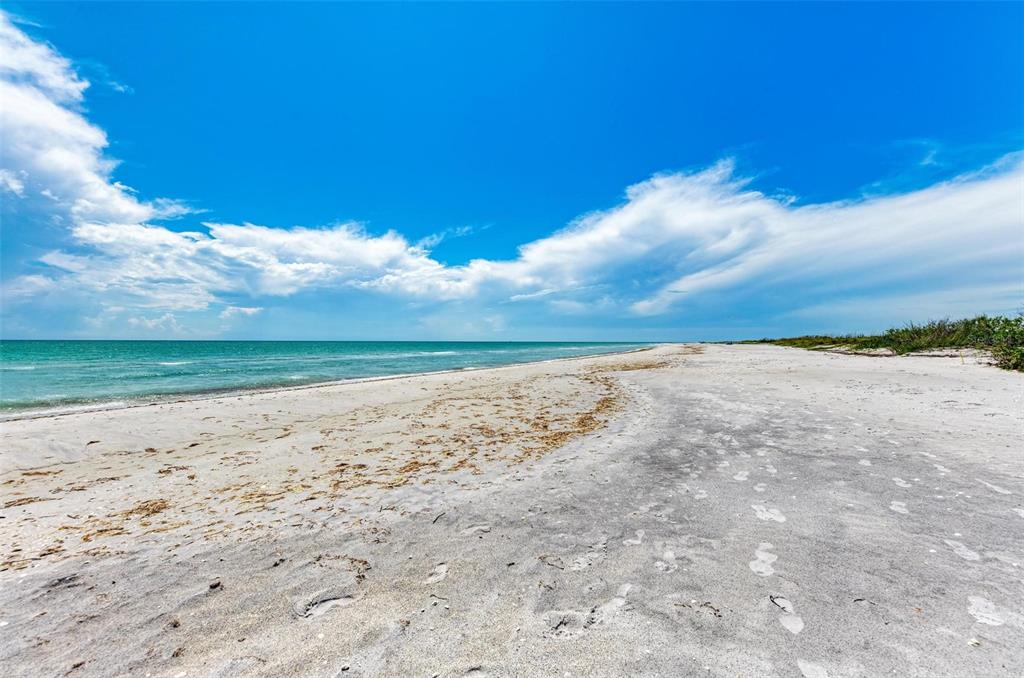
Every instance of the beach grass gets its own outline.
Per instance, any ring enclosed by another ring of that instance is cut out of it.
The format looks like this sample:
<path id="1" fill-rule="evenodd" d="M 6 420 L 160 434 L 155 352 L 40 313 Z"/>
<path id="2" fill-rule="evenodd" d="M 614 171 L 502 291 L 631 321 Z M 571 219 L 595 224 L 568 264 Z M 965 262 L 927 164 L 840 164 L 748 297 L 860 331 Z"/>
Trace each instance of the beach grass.
<path id="1" fill-rule="evenodd" d="M 962 348 L 980 349 L 990 352 L 999 367 L 1011 370 L 1024 371 L 1024 315 L 1012 318 L 1003 316 L 981 316 L 956 320 L 942 319 L 920 324 L 911 323 L 899 328 L 891 328 L 878 335 L 811 335 L 787 338 L 753 340 L 745 343 L 765 343 L 816 350 L 843 349 L 861 351 L 888 349 L 897 355 L 937 349 Z"/>

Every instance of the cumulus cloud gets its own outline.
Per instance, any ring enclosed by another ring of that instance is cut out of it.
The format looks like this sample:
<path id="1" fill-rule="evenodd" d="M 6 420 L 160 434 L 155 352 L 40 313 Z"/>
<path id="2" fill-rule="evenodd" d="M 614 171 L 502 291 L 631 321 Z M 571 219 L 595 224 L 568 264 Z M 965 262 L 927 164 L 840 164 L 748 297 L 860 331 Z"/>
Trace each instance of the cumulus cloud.
<path id="1" fill-rule="evenodd" d="M 139 222 L 183 214 L 189 209 L 180 202 L 166 199 L 144 202 L 137 199 L 131 190 L 110 178 L 117 163 L 103 155 L 108 143 L 105 132 L 88 121 L 81 112 L 81 105 L 89 82 L 78 75 L 71 62 L 49 45 L 32 39 L 17 27 L 6 13 L 0 13 L 0 123 L 4 143 L 2 157 L 3 184 L 23 201 L 44 198 L 43 208 L 56 218 L 70 217 L 72 221 L 89 220 Z"/>
<path id="2" fill-rule="evenodd" d="M 241 316 L 242 317 L 251 317 L 265 310 L 261 307 L 248 307 L 228 306 L 221 311 L 219 318 L 226 320 Z"/>
<path id="3" fill-rule="evenodd" d="M 792 290 L 814 291 L 851 303 L 879 296 L 879 289 L 901 287 L 911 296 L 926 288 L 940 298 L 961 300 L 997 288 L 1006 299 L 1022 289 L 1021 189 L 1024 167 L 1020 154 L 1008 156 L 989 168 L 920 190 L 805 206 L 791 196 L 768 195 L 754 189 L 728 159 L 700 171 L 659 174 L 628 188 L 620 205 L 586 214 L 550 236 L 522 245 L 513 259 L 476 259 L 454 267 L 436 260 L 429 251 L 445 238 L 466 235 L 468 228 L 447 230 L 413 243 L 395 231 L 373 235 L 355 221 L 317 228 L 207 222 L 190 230 L 174 230 L 152 222 L 189 215 L 191 208 L 173 199 L 145 200 L 112 178 L 116 163 L 105 155 L 107 135 L 85 118 L 80 106 L 88 84 L 52 46 L 30 39 L 0 12 L 0 131 L 4 139 L 0 184 L 6 201 L 36 201 L 64 227 L 71 245 L 45 253 L 36 264 L 43 268 L 5 283 L 6 300 L 72 293 L 102 300 L 103 305 L 164 312 L 157 316 L 139 316 L 133 324 L 141 329 L 182 329 L 175 314 L 225 306 L 221 319 L 257 314 L 263 307 L 227 305 L 226 300 L 286 297 L 308 290 L 343 289 L 430 302 L 474 299 L 478 306 L 508 302 L 542 305 L 555 314 L 653 316 L 681 312 L 707 295 L 731 295 L 731 301 L 770 296 L 780 313 L 817 313 L 827 303 Z"/>
<path id="4" fill-rule="evenodd" d="M 127 322 L 130 326 L 150 332 L 158 331 L 175 335 L 181 335 L 186 334 L 186 330 L 180 323 L 177 317 L 171 313 L 166 313 L 158 317 L 130 317 Z"/>
<path id="5" fill-rule="evenodd" d="M 59 251 L 47 253 L 40 261 L 57 270 L 57 277 L 77 289 L 118 296 L 121 303 L 178 310 L 204 310 L 223 294 L 232 293 L 254 296 L 288 296 L 304 289 L 333 286 L 365 287 L 382 286 L 381 277 L 399 269 L 407 276 L 420 269 L 441 269 L 439 265 L 395 233 L 375 237 L 365 234 L 357 224 L 345 224 L 323 229 L 276 229 L 258 225 L 204 224 L 205 230 L 180 232 L 149 224 L 89 222 L 74 225 L 71 232 L 78 244 L 86 246 L 88 254 L 77 255 Z"/>
<path id="6" fill-rule="evenodd" d="M 665 313 L 706 291 L 738 289 L 750 284 L 829 285 L 844 293 L 883 284 L 908 284 L 926 277 L 942 286 L 965 284 L 964 275 L 985 276 L 1000 271 L 1004 281 L 1019 279 L 1022 253 L 1020 207 L 1021 161 L 1011 156 L 999 166 L 912 193 L 799 207 L 750 189 L 726 161 L 698 173 L 661 175 L 630 188 L 624 205 L 586 215 L 561 232 L 521 247 L 518 258 L 504 261 L 474 260 L 463 266 L 444 266 L 394 232 L 372 237 L 354 223 L 319 229 L 279 229 L 249 224 L 206 224 L 206 232 L 176 232 L 152 225 L 86 222 L 73 227 L 74 237 L 97 252 L 82 258 L 53 252 L 42 260 L 75 276 L 76 285 L 100 291 L 116 289 L 136 297 L 135 303 L 175 309 L 204 308 L 224 293 L 243 293 L 255 296 L 286 296 L 304 289 L 343 286 L 435 300 L 482 296 L 519 301 L 548 300 L 558 308 L 578 313 L 588 305 L 608 310 L 615 299 L 629 312 L 646 315 Z"/>
<path id="7" fill-rule="evenodd" d="M 77 76 L 70 61 L 58 54 L 55 49 L 46 44 L 34 41 L 16 27 L 7 12 L 0 12 L 0 74 L 5 80 L 30 84 L 56 101 L 79 101 L 88 83 Z"/>

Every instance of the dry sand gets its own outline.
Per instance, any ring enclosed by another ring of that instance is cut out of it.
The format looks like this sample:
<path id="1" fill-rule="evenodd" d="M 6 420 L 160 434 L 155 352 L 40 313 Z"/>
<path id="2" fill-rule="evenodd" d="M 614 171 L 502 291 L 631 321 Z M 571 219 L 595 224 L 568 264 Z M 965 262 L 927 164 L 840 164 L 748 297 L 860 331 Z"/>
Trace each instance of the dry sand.
<path id="1" fill-rule="evenodd" d="M 765 346 L 666 346 L 639 353 L 245 395 L 0 423 L 0 662 L 8 676 L 434 675 L 1013 676 L 1024 674 L 1024 378 L 969 359 L 844 356 Z"/>

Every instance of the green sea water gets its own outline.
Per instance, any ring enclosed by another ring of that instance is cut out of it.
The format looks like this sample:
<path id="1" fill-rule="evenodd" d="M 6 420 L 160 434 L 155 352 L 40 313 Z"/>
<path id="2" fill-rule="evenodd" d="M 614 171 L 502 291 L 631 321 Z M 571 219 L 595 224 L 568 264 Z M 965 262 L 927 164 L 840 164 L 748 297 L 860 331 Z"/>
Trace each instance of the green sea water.
<path id="1" fill-rule="evenodd" d="M 604 353 L 640 348 L 643 344 L 611 343 L 487 342 L 346 342 L 202 341 L 56 341 L 4 340 L 0 342 L 0 416 L 6 418 L 30 414 L 71 411 L 144 402 L 176 396 L 217 393 L 327 382 L 340 380 L 493 366 Z"/>

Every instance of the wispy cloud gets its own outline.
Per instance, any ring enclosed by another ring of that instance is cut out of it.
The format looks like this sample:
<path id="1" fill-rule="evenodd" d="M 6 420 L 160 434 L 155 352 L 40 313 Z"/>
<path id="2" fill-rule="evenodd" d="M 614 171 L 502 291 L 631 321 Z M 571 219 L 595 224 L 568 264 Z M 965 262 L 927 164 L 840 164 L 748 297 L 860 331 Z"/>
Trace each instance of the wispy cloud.
<path id="1" fill-rule="evenodd" d="M 248 307 L 228 306 L 222 310 L 219 316 L 220 319 L 227 320 L 239 317 L 249 317 L 257 315 L 264 310 L 262 307 Z"/>
<path id="2" fill-rule="evenodd" d="M 426 250 L 430 250 L 436 247 L 444 241 L 453 238 L 458 238 L 468 236 L 474 232 L 473 226 L 461 226 L 463 227 L 451 228 L 435 233 L 429 235 L 416 242 L 416 247 Z"/>
<path id="3" fill-rule="evenodd" d="M 0 169 L 0 187 L 6 191 L 11 193 L 20 198 L 24 196 L 24 172 L 17 172 L 5 169 Z"/>
<path id="4" fill-rule="evenodd" d="M 251 316 L 263 310 L 258 300 L 316 290 L 343 290 L 437 303 L 471 300 L 489 328 L 506 327 L 507 319 L 486 307 L 512 301 L 508 309 L 539 305 L 555 314 L 645 317 L 685 313 L 711 295 L 717 304 L 770 303 L 777 314 L 819 313 L 831 303 L 855 304 L 901 287 L 910 298 L 927 288 L 936 296 L 986 308 L 985 290 L 1000 289 L 1005 300 L 1022 287 L 1024 252 L 1021 212 L 1022 157 L 1017 153 L 981 170 L 924 189 L 800 207 L 792 196 L 758 192 L 728 158 L 701 171 L 660 174 L 627 188 L 620 205 L 585 214 L 554 234 L 520 246 L 516 257 L 503 260 L 478 258 L 454 267 L 434 259 L 429 252 L 446 238 L 467 235 L 468 229 L 449 229 L 412 243 L 396 231 L 372 234 L 356 221 L 315 228 L 207 222 L 190 230 L 176 230 L 153 223 L 195 213 L 187 204 L 168 198 L 145 200 L 113 178 L 116 162 L 106 156 L 107 134 L 86 119 L 81 107 L 88 82 L 50 45 L 31 39 L 0 12 L 0 97 L 4 102 L 0 131 L 5 140 L 0 178 L 5 200 L 30 202 L 62 226 L 70 244 L 41 256 L 32 272 L 4 283 L 5 301 L 45 298 L 77 304 L 89 299 L 120 308 L 142 310 L 129 324 L 139 328 L 183 332 L 184 313 L 222 308 L 220 319 Z"/>
<path id="5" fill-rule="evenodd" d="M 707 291 L 743 290 L 746 285 L 790 287 L 828 284 L 835 292 L 854 293 L 881 285 L 913 284 L 928 277 L 930 285 L 961 286 L 980 276 L 1003 275 L 1005 280 L 1019 280 L 1022 253 L 1020 209 L 1021 161 L 1013 156 L 996 167 L 915 192 L 856 201 L 796 207 L 749 189 L 726 162 L 694 174 L 663 175 L 629 188 L 624 205 L 584 216 L 564 231 L 521 247 L 518 258 L 502 261 L 479 259 L 462 266 L 444 266 L 394 232 L 372 236 L 353 223 L 317 229 L 207 223 L 205 232 L 177 232 L 154 225 L 86 222 L 73 226 L 72 233 L 91 253 L 80 256 L 55 251 L 41 260 L 62 272 L 54 278 L 76 288 L 132 297 L 118 302 L 174 309 L 203 309 L 226 293 L 242 293 L 254 296 L 287 296 L 302 290 L 339 286 L 441 300 L 479 296 L 525 301 L 543 300 L 565 290 L 576 302 L 600 301 L 606 309 L 611 297 L 626 311 L 642 315 L 666 313 Z M 618 290 L 609 298 L 608 285 Z"/>
<path id="6" fill-rule="evenodd" d="M 1024 174 L 1020 155 L 1007 157 L 993 167 L 918 191 L 857 201 L 786 208 L 756 193 L 727 192 L 728 199 L 743 202 L 745 216 L 722 223 L 704 234 L 705 241 L 684 255 L 697 264 L 632 306 L 639 313 L 662 313 L 682 301 L 674 292 L 683 291 L 693 295 L 711 290 L 732 289 L 755 282 L 760 286 L 773 285 L 797 289 L 828 284 L 833 293 L 849 293 L 887 286 L 926 284 L 938 288 L 963 286 L 994 274 L 1019 283 L 1024 242 L 1021 237 L 1020 185 Z"/>

